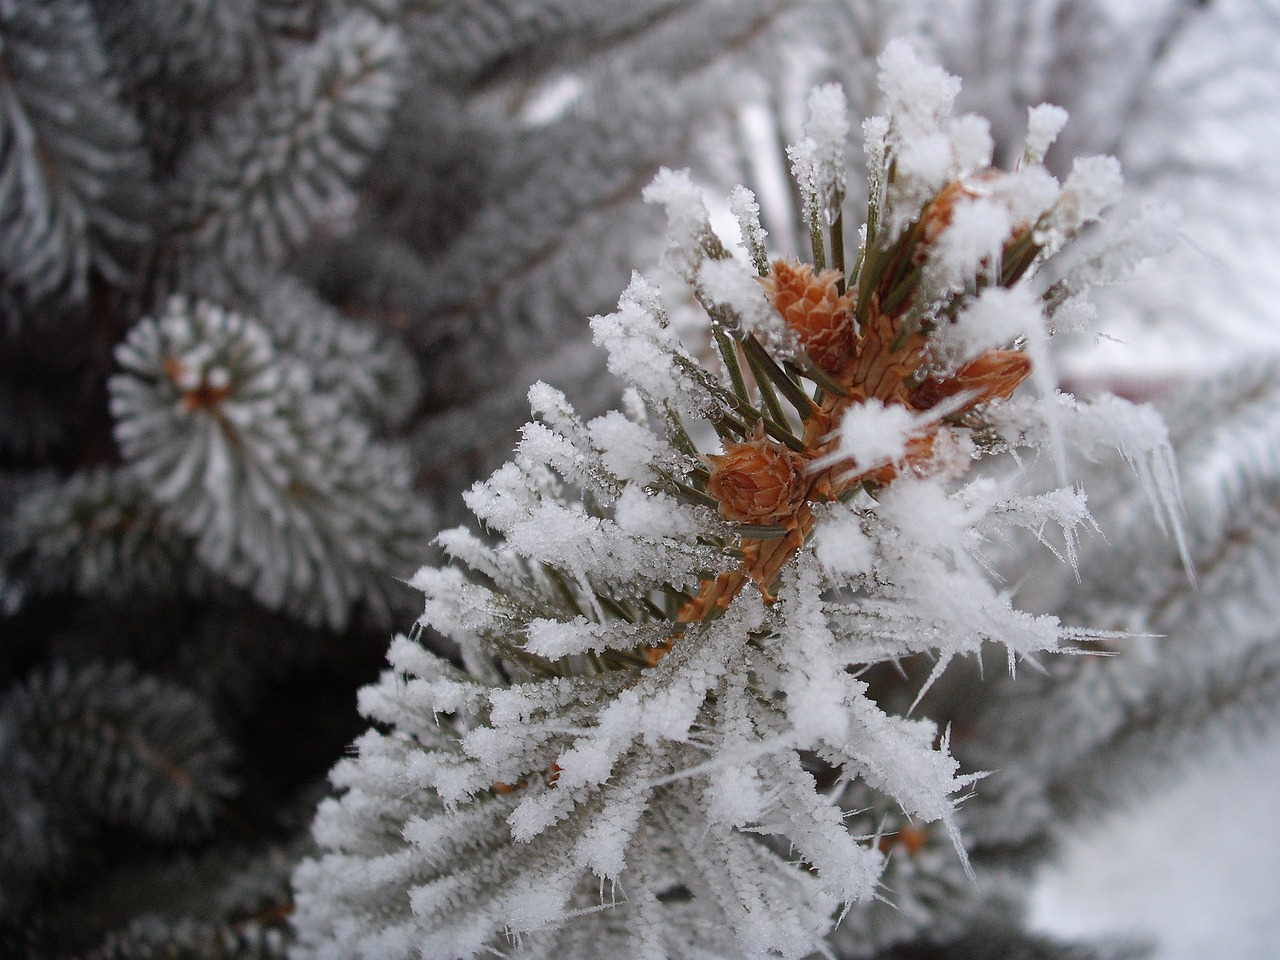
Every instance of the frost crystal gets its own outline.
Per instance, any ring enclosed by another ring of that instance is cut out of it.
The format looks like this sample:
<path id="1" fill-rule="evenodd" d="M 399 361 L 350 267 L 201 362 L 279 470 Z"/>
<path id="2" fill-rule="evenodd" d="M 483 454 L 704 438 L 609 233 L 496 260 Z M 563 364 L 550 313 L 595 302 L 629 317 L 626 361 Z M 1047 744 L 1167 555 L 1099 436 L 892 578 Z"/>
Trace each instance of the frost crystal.
<path id="1" fill-rule="evenodd" d="M 849 460 L 854 469 L 867 470 L 899 461 L 905 456 L 909 439 L 919 431 L 916 416 L 904 405 L 885 406 L 881 401 L 873 399 L 861 404 L 852 405 L 846 412 L 838 428 L 838 451 L 832 457 Z"/>
<path id="2" fill-rule="evenodd" d="M 1097 636 L 1017 609 L 983 556 L 990 538 L 1027 534 L 1074 565 L 1079 531 L 1091 524 L 1080 490 L 1019 492 L 1026 462 L 995 453 L 1055 446 L 1093 457 L 1105 438 L 1132 462 L 1176 532 L 1178 491 L 1161 425 L 1151 412 L 1119 401 L 1080 405 L 1043 388 L 1039 400 L 1016 395 L 1028 377 L 1051 378 L 1043 362 L 1047 302 L 1025 280 L 1113 198 L 1119 175 L 1112 161 L 1081 163 L 1063 191 L 1037 164 L 1060 116 L 1039 107 L 1022 170 L 994 170 L 986 123 L 948 117 L 959 83 L 897 43 L 880 60 L 888 117 L 865 124 L 873 181 L 863 245 L 850 272 L 822 217 L 809 217 L 817 265 L 767 259 L 754 198 L 741 188 L 732 200 L 757 277 L 727 254 L 688 175 L 663 171 L 645 195 L 668 209 L 669 260 L 707 314 L 716 359 L 679 341 L 653 282 L 636 275 L 615 312 L 591 322 L 613 372 L 629 384 L 627 408 L 584 423 L 558 391 L 539 383 L 514 458 L 466 496 L 494 543 L 461 529 L 440 537 L 453 562 L 413 579 L 427 599 L 420 625 L 445 635 L 460 652 L 448 661 L 406 636 L 392 643 L 390 670 L 361 696 L 362 711 L 386 730 L 369 732 L 332 775 L 341 796 L 322 805 L 314 829 L 322 853 L 297 873 L 297 957 L 609 957 L 804 958 L 822 951 L 839 918 L 865 928 L 885 872 L 921 871 L 920 888 L 945 891 L 970 882 L 960 792 L 982 786 L 950 753 L 948 732 L 910 713 L 951 661 L 1000 644 L 1016 662 Z M 843 191 L 844 95 L 825 87 L 815 93 L 805 139 L 791 152 L 804 203 L 819 212 Z M 887 695 L 881 675 L 909 657 L 935 664 L 921 686 Z M 1101 273 L 1081 267 L 1069 295 Z"/>
<path id="3" fill-rule="evenodd" d="M 1051 251 L 1055 251 L 1077 234 L 1084 225 L 1100 218 L 1102 212 L 1118 200 L 1123 182 L 1119 163 L 1113 157 L 1097 156 L 1076 159 L 1056 205 L 1046 218 L 1043 226 L 1037 230 L 1037 241 Z"/>
<path id="4" fill-rule="evenodd" d="M 762 275 L 767 272 L 767 250 L 765 241 L 767 234 L 760 222 L 760 207 L 754 193 L 744 186 L 738 185 L 731 192 L 729 198 L 730 209 L 738 221 L 742 243 L 757 271 Z"/>
<path id="5" fill-rule="evenodd" d="M 687 170 L 675 171 L 663 168 L 643 193 L 644 201 L 661 206 L 666 210 L 668 221 L 668 243 L 667 258 L 672 269 L 684 279 L 690 280 L 701 257 L 702 247 L 713 235 L 708 212 L 700 192 L 693 183 Z"/>
<path id="6" fill-rule="evenodd" d="M 1059 106 L 1048 104 L 1042 104 L 1028 109 L 1028 127 L 1023 158 L 1024 164 L 1034 166 L 1042 164 L 1049 148 L 1056 139 L 1068 120 L 1067 112 Z"/>
<path id="7" fill-rule="evenodd" d="M 884 95 L 887 111 L 899 140 L 907 143 L 921 137 L 927 137 L 939 130 L 948 117 L 961 86 L 958 78 L 949 75 L 938 66 L 924 63 L 907 41 L 898 40 L 890 43 L 879 58 L 879 83 Z"/>
<path id="8" fill-rule="evenodd" d="M 845 167 L 845 148 L 849 130 L 846 99 L 843 91 L 838 85 L 830 84 L 814 89 L 809 98 L 809 117 L 805 125 L 805 137 L 786 151 L 792 163 L 792 173 L 801 195 L 801 212 L 805 223 L 813 227 L 820 216 L 831 222 L 837 216 L 844 197 L 846 180 Z"/>
<path id="9" fill-rule="evenodd" d="M 738 261 L 727 259 L 706 259 L 697 270 L 698 288 L 708 306 L 723 308 L 742 334 L 754 334 L 777 355 L 791 357 L 796 349 L 796 336 L 767 298 L 764 289 Z"/>
<path id="10" fill-rule="evenodd" d="M 953 324 L 942 327 L 934 339 L 935 356 L 948 366 L 954 367 L 991 349 L 1010 344 L 1034 330 L 1043 322 L 1042 305 L 1034 292 L 1023 285 L 1014 288 L 988 287 L 964 306 Z"/>

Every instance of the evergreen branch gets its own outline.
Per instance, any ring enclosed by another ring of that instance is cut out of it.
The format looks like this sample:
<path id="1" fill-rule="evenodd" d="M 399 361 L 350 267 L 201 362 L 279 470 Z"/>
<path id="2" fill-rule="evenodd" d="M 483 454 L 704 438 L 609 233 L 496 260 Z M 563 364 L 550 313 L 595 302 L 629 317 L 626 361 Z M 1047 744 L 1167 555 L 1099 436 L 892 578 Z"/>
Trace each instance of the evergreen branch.
<path id="1" fill-rule="evenodd" d="M 223 800 L 235 793 L 235 785 L 227 771 L 233 754 L 203 704 L 183 688 L 137 673 L 131 665 L 92 663 L 74 671 L 64 663 L 30 676 L 22 687 L 8 696 L 3 713 L 12 732 L 12 746 L 33 759 L 37 789 L 47 792 L 44 802 L 67 804 L 104 824 L 127 826 L 160 840 L 206 833 Z"/>
<path id="2" fill-rule="evenodd" d="M 303 362 L 312 376 L 315 389 L 336 397 L 351 414 L 385 429 L 401 426 L 415 409 L 423 389 L 417 363 L 400 341 L 369 324 L 345 319 L 306 286 L 291 278 L 283 276 L 269 286 L 261 299 L 260 314 L 281 351 Z"/>
<path id="3" fill-rule="evenodd" d="M 353 185 L 386 135 L 400 93 L 404 51 L 398 32 L 363 15 L 354 15 L 320 36 L 313 46 L 301 48 L 262 87 L 254 92 L 232 113 L 219 116 L 209 136 L 193 145 L 180 163 L 169 191 L 172 202 L 167 272 L 169 287 L 229 298 L 247 298 L 318 225 L 347 216 L 354 202 Z"/>
<path id="4" fill-rule="evenodd" d="M 1276 635 L 1268 635 L 1242 651 L 1195 663 L 1192 671 L 1184 663 L 1146 679 L 1148 687 L 1146 700 L 1127 705 L 1127 715 L 1111 736 L 1080 757 L 1075 766 L 1057 771 L 1047 795 L 1061 824 L 1075 823 L 1168 784 L 1184 758 L 1203 755 L 1206 750 L 1231 749 L 1280 725 L 1280 660 Z"/>
<path id="5" fill-rule="evenodd" d="M 49 912 L 51 930 L 45 948 L 51 953 L 86 960 L 106 960 L 110 958 L 210 957 L 231 960 L 265 957 L 282 959 L 291 938 L 286 921 L 292 906 L 288 879 L 298 857 L 298 843 L 256 849 L 221 846 L 196 854 L 182 852 L 175 856 L 126 864 L 101 876 Z M 86 941 L 95 945 L 89 951 L 84 948 Z"/>
<path id="6" fill-rule="evenodd" d="M 655 21 L 654 28 L 627 40 L 629 49 L 617 56 L 617 60 L 627 64 L 633 73 L 656 73 L 676 79 L 692 78 L 718 65 L 751 59 L 750 68 L 758 69 L 763 64 L 773 65 L 774 50 L 769 41 L 784 14 L 798 6 L 793 0 L 699 0 L 680 5 L 679 15 Z"/>
<path id="7" fill-rule="evenodd" d="M 743 340 L 744 351 L 754 368 L 758 367 L 767 381 L 777 388 L 795 409 L 802 419 L 806 419 L 816 410 L 815 405 L 799 386 L 764 349 L 754 335 L 750 335 Z"/>
<path id="8" fill-rule="evenodd" d="M 162 595 L 185 590 L 197 596 L 201 591 L 197 567 L 188 537 L 163 515 L 136 477 L 126 472 L 101 469 L 75 476 L 62 483 L 38 487 L 19 501 L 12 515 L 0 527 L 5 533 L 0 561 L 31 593 L 47 595 L 69 592 L 83 596 L 101 595 L 122 600 L 140 593 Z"/>
<path id="9" fill-rule="evenodd" d="M 267 42 L 256 1 L 248 0 L 139 0 L 125 4 L 99 4 L 97 8 L 100 32 L 118 72 L 125 80 L 129 95 L 136 100 L 155 98 L 169 107 L 190 110 L 193 104 L 206 105 L 265 71 Z"/>
<path id="10" fill-rule="evenodd" d="M 531 5 L 512 0 L 476 0 L 466 3 L 447 3 L 418 20 L 409 38 L 416 57 L 429 66 L 437 79 L 452 84 L 482 84 L 542 70 L 553 64 L 563 67 L 589 53 L 600 54 L 617 45 L 638 46 L 641 33 L 672 17 L 690 5 L 690 0 L 645 0 L 627 3 L 616 0 L 598 0 L 585 4 L 571 0 L 557 0 Z"/>
<path id="11" fill-rule="evenodd" d="M 608 223 L 616 234 L 618 211 L 624 209 L 663 162 L 682 150 L 688 130 L 683 119 L 691 106 L 652 84 L 640 83 L 632 90 L 605 100 L 597 114 L 567 119 L 549 128 L 531 130 L 506 147 L 520 161 L 517 169 L 500 171 L 509 188 L 492 191 L 487 205 L 450 246 L 445 255 L 430 265 L 429 299 L 417 309 L 430 313 L 446 313 L 456 324 L 472 324 L 479 315 L 491 324 L 502 323 L 505 315 L 529 313 L 529 294 L 552 280 L 563 284 L 559 267 L 581 255 L 584 246 L 606 241 L 602 228 Z M 579 313 L 599 307 L 598 301 L 565 306 Z M 578 273 L 574 279 L 591 291 L 590 276 Z M 591 252 L 597 262 L 609 262 L 597 246 Z M 575 146 L 567 158 L 562 147 L 567 141 Z M 505 238 L 495 247 L 494 236 Z M 517 294 L 525 303 L 511 301 Z"/>
<path id="12" fill-rule="evenodd" d="M 92 270 L 114 284 L 126 287 L 136 283 L 138 263 L 152 236 L 153 187 L 140 124 L 119 102 L 119 87 L 102 48 L 88 0 L 51 0 L 47 3 L 7 3 L 0 12 L 0 208 L 0 307 L 27 320 L 43 314 L 86 307 Z"/>
<path id="13" fill-rule="evenodd" d="M 190 306 L 175 299 L 163 319 L 140 323 L 117 352 L 125 371 L 110 381 L 118 439 L 133 473 L 147 484 L 167 518 L 193 540 L 197 558 L 216 574 L 252 592 L 269 609 L 289 609 L 309 624 L 345 625 L 357 600 L 366 602 L 375 618 L 386 617 L 395 596 L 394 572 L 408 573 L 409 551 L 424 538 L 428 518 L 423 504 L 413 495 L 406 450 L 373 441 L 366 426 L 346 412 L 338 394 L 313 393 L 308 367 L 280 351 L 262 325 L 202 302 Z M 306 338 L 295 329 L 294 345 L 302 346 Z M 211 471 L 218 483 L 204 481 Z"/>

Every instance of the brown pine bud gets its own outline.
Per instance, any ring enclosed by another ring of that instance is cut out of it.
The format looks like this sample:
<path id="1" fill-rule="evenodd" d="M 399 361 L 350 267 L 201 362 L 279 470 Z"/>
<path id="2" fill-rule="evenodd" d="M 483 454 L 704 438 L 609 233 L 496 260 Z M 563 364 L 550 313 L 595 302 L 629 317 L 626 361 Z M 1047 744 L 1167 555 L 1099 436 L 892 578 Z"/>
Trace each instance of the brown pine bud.
<path id="1" fill-rule="evenodd" d="M 197 377 L 176 357 L 166 356 L 163 360 L 163 368 L 167 376 L 182 390 L 181 407 L 184 412 L 190 413 L 200 410 L 213 412 L 217 410 L 220 405 L 231 393 L 229 378 L 225 370 L 218 369 Z"/>
<path id="2" fill-rule="evenodd" d="M 839 271 L 827 269 L 816 275 L 809 264 L 794 264 L 778 259 L 772 265 L 770 275 L 761 281 L 771 302 L 797 334 L 815 364 L 827 373 L 837 373 L 843 370 L 853 358 L 856 347 L 853 323 L 853 298 L 848 294 L 839 294 L 837 285 L 841 278 Z"/>
<path id="3" fill-rule="evenodd" d="M 884 835 L 879 839 L 878 846 L 881 852 L 888 854 L 892 851 L 900 849 L 913 858 L 918 856 L 928 844 L 929 836 L 925 829 L 911 823 L 904 823 L 896 833 Z"/>
<path id="4" fill-rule="evenodd" d="M 1008 398 L 1031 372 L 1031 359 L 1024 353 L 1013 350 L 991 350 L 964 364 L 953 376 L 940 381 L 927 380 L 913 392 L 910 399 L 911 405 L 920 410 L 928 409 L 948 398 L 964 392 L 973 393 L 972 399 L 964 405 L 966 409 L 991 400 Z"/>
<path id="5" fill-rule="evenodd" d="M 793 452 L 757 434 L 747 442 L 726 444 L 724 454 L 709 456 L 712 467 L 707 484 L 707 492 L 718 501 L 720 514 L 727 520 L 758 524 L 770 523 L 792 515 L 804 498 L 805 486 L 800 472 L 799 459 Z"/>

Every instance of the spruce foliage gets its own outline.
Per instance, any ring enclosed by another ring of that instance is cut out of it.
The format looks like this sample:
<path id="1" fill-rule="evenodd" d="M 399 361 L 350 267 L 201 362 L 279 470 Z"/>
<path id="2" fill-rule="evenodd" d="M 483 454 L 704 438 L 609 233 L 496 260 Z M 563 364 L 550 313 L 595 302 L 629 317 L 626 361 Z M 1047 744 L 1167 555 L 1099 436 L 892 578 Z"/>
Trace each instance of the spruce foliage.
<path id="1" fill-rule="evenodd" d="M 317 389 L 302 358 L 281 356 L 264 327 L 204 302 L 173 301 L 160 321 L 142 320 L 116 354 L 123 372 L 111 380 L 112 412 L 117 421 L 116 436 L 127 465 L 192 542 L 198 560 L 272 609 L 288 609 L 304 621 L 342 627 L 353 602 L 362 598 L 385 617 L 387 600 L 378 574 L 390 568 L 423 533 L 426 521 L 411 494 L 409 465 L 403 450 L 375 443 L 343 396 Z"/>

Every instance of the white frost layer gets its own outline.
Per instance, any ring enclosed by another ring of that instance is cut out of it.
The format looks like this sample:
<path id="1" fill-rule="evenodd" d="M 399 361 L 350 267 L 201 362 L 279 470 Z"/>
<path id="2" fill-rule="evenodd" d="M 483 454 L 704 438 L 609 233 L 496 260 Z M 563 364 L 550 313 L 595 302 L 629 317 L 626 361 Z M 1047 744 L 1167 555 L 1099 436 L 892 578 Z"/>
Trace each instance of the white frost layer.
<path id="1" fill-rule="evenodd" d="M 1043 323 L 1041 299 L 1023 285 L 1011 288 L 988 287 L 965 306 L 953 324 L 940 328 L 930 346 L 936 353 L 935 359 L 945 366 L 958 365 L 990 349 L 1009 345 L 1015 340 L 1036 330 Z"/>
<path id="2" fill-rule="evenodd" d="M 1041 104 L 1028 109 L 1028 127 L 1024 150 L 1023 163 L 1029 166 L 1040 165 L 1043 161 L 1047 152 L 1067 122 L 1068 114 L 1066 110 L 1058 106 L 1050 104 Z"/>
<path id="3" fill-rule="evenodd" d="M 862 472 L 901 460 L 912 437 L 918 435 L 932 418 L 927 414 L 918 416 L 905 406 L 895 404 L 886 406 L 882 401 L 872 398 L 863 403 L 850 405 L 834 432 L 838 440 L 836 450 L 813 461 L 812 469 L 821 469 L 834 463 L 847 462 L 853 471 Z"/>
<path id="4" fill-rule="evenodd" d="M 664 167 L 660 169 L 652 182 L 641 192 L 645 202 L 662 206 L 666 212 L 668 223 L 667 239 L 669 244 L 666 255 L 668 263 L 678 275 L 691 280 L 696 270 L 700 257 L 701 239 L 711 235 L 710 217 L 701 192 L 693 183 L 688 170 L 674 171 Z"/>

